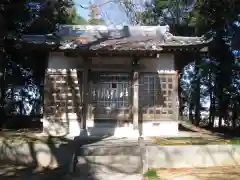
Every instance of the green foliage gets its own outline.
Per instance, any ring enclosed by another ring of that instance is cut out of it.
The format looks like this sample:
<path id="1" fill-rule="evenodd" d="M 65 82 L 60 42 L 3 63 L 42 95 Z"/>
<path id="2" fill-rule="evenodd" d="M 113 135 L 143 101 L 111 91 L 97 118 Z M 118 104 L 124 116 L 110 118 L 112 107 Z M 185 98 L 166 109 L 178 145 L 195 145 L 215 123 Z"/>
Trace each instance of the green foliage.
<path id="1" fill-rule="evenodd" d="M 52 33 L 56 31 L 56 25 L 62 22 L 62 19 L 66 18 L 66 13 L 65 15 L 66 10 L 72 7 L 73 5 L 71 0 L 65 1 L 67 0 L 59 0 L 57 1 L 53 0 L 49 1 L 41 0 L 36 0 L 33 2 L 39 2 L 38 6 L 29 4 L 29 1 L 25 0 L 6 0 L 0 2 L 0 17 L 1 21 L 0 32 L 0 38 L 2 45 L 2 54 L 5 60 L 7 59 L 15 52 L 16 48 L 21 48 L 21 38 L 22 34 L 45 34 Z M 1 64 L 1 68 L 3 68 L 3 64 Z M 0 63 L 5 62 L 4 60 Z"/>
<path id="2" fill-rule="evenodd" d="M 149 169 L 143 176 L 149 179 L 150 180 L 157 179 L 158 177 L 157 171 L 154 169 Z"/>
<path id="3" fill-rule="evenodd" d="M 174 34 L 179 35 L 186 35 L 186 33 L 194 33 L 193 29 L 195 25 L 196 21 L 195 19 L 194 12 L 190 11 L 191 12 L 185 11 L 184 10 L 185 5 L 186 7 L 185 1 L 181 0 L 175 0 L 171 1 L 165 0 L 156 0 L 154 4 L 146 4 L 145 11 L 137 13 L 137 17 L 138 21 L 141 24 L 145 25 L 149 25 L 168 24 L 171 28 L 171 30 Z"/>
<path id="4" fill-rule="evenodd" d="M 79 25 L 83 25 L 87 24 L 87 22 L 83 17 L 79 16 L 77 16 L 76 20 L 73 21 L 73 24 Z"/>
<path id="5" fill-rule="evenodd" d="M 4 26 L 8 32 L 12 31 L 15 33 L 40 34 L 44 34 L 54 32 L 56 29 L 56 24 L 64 22 L 64 19 L 69 15 L 65 12 L 74 5 L 71 0 L 66 1 L 62 0 L 54 1 L 56 0 L 48 1 L 39 1 L 39 9 L 31 8 L 29 5 L 29 1 L 25 0 L 13 1 L 15 0 L 10 0 L 8 1 L 4 1 L 0 3 L 2 19 Z"/>
<path id="6" fill-rule="evenodd" d="M 194 6 L 191 10 L 187 11 L 183 10 L 187 2 L 183 0 L 174 0 L 170 1 L 166 0 L 157 0 L 150 4 L 146 4 L 146 10 L 142 12 L 136 12 L 139 24 L 148 25 L 155 25 L 163 23 L 169 24 L 171 32 L 175 35 L 192 36 L 196 35 L 200 36 L 210 31 L 215 32 L 211 34 L 214 38 L 213 43 L 210 45 L 208 57 L 202 57 L 197 69 L 194 63 L 185 68 L 184 73 L 181 77 L 181 81 L 180 83 L 182 88 L 181 95 L 181 106 L 185 106 L 191 112 L 199 111 L 199 107 L 196 103 L 199 96 L 196 94 L 200 92 L 200 97 L 203 99 L 209 97 L 211 105 L 210 110 L 210 116 L 211 122 L 216 115 L 221 119 L 225 118 L 230 121 L 239 118 L 240 114 L 238 111 L 240 108 L 240 94 L 239 90 L 240 64 L 238 58 L 233 56 L 231 50 L 231 42 L 234 41 L 232 34 L 238 33 L 231 28 L 234 21 L 239 20 L 240 8 L 240 0 L 234 0 L 231 1 L 227 0 L 220 1 L 216 0 L 197 0 Z M 227 110 L 231 110 L 233 113 L 233 117 L 230 117 Z M 200 86 L 195 86 L 199 82 L 196 77 L 200 77 Z M 195 67 L 193 71 L 188 67 Z"/>
<path id="7" fill-rule="evenodd" d="M 75 7 L 70 7 L 72 8 L 68 8 L 63 14 L 61 18 L 61 21 L 58 23 L 62 24 L 77 25 L 82 25 L 87 24 L 87 21 L 85 19 L 78 15 Z"/>
<path id="8" fill-rule="evenodd" d="M 33 9 L 28 6 L 29 1 L 25 0 L 13 1 L 15 0 L 9 0 L 11 1 L 1 2 L 0 5 L 2 8 L 1 13 L 5 26 L 9 32 L 10 31 L 19 32 L 27 34 L 45 34 L 55 32 L 56 28 L 56 24 L 87 24 L 87 21 L 81 17 L 77 15 L 76 9 L 73 5 L 73 2 L 70 0 L 64 1 L 66 0 L 62 0 L 54 1 L 56 0 L 46 1 L 38 0 L 40 4 L 39 10 Z M 38 2 L 36 0 L 33 2 Z"/>
<path id="9" fill-rule="evenodd" d="M 88 24 L 93 25 L 103 25 L 105 23 L 103 19 L 89 19 L 88 22 Z"/>
<path id="10" fill-rule="evenodd" d="M 198 19 L 199 18 L 202 22 L 203 20 L 205 27 L 206 25 L 208 29 L 221 29 L 226 27 L 224 26 L 231 22 L 233 22 L 237 18 L 240 11 L 240 1 L 238 0 L 230 0 L 232 1 L 226 0 L 219 1 L 217 0 L 210 0 L 212 1 L 206 0 L 199 0 L 197 8 L 196 8 L 199 13 Z"/>
<path id="11" fill-rule="evenodd" d="M 184 145 L 182 146 L 189 145 L 209 145 L 226 144 L 234 144 L 239 145 L 240 143 L 240 139 L 238 138 L 233 138 L 229 139 L 212 137 L 183 137 L 169 138 L 165 138 L 155 137 L 157 138 L 153 138 L 153 143 L 159 145 L 163 146 L 167 146 L 172 145 L 172 146 L 177 145 Z"/>
<path id="12" fill-rule="evenodd" d="M 146 3 L 145 6 L 145 11 L 141 12 L 137 12 L 137 20 L 140 24 L 147 25 L 155 25 L 159 24 L 159 17 L 164 14 L 161 12 L 168 7 L 168 0 L 158 0 L 154 3 L 156 4 L 150 4 Z"/>

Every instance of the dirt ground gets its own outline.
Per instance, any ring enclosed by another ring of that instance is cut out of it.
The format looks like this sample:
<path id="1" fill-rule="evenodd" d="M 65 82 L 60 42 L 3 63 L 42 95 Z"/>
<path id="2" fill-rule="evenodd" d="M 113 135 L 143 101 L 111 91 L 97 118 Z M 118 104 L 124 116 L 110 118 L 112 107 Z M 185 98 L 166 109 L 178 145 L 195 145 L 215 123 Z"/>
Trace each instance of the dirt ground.
<path id="1" fill-rule="evenodd" d="M 47 169 L 49 168 L 44 169 L 39 167 L 39 168 L 29 168 L 22 166 L 1 165 L 0 165 L 0 180 L 70 180 L 74 179 L 67 175 L 67 169 Z"/>
<path id="2" fill-rule="evenodd" d="M 192 169 L 188 168 L 184 169 L 158 169 L 158 174 L 161 180 L 239 180 L 240 178 L 240 166 L 228 166 L 226 167 L 218 167 L 200 168 L 196 168 Z"/>
<path id="3" fill-rule="evenodd" d="M 200 168 L 196 168 L 190 169 L 192 168 L 178 169 L 157 169 L 159 180 L 239 180 L 240 178 L 240 166 L 227 166 L 223 167 L 218 167 Z M 19 167 L 5 167 L 1 166 L 0 175 L 0 180 L 26 180 L 24 179 L 33 180 L 69 180 L 75 180 L 79 179 L 86 180 L 86 178 L 81 178 L 74 176 L 68 176 L 65 171 L 57 170 L 27 169 Z M 96 180 L 98 179 L 93 179 Z"/>

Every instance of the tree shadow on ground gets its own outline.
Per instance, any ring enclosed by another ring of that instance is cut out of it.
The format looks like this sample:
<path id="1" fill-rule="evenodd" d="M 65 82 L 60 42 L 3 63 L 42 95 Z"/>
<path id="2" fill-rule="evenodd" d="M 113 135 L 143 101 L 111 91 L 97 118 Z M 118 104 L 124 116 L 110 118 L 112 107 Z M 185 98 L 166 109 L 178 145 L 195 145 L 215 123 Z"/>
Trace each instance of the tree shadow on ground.
<path id="1" fill-rule="evenodd" d="M 74 167 L 77 163 L 74 159 L 77 149 L 78 149 L 85 145 L 101 141 L 101 139 L 97 138 L 89 140 L 80 139 L 68 140 L 70 139 L 60 138 L 56 139 L 56 138 L 50 136 L 45 139 L 39 139 L 29 138 L 26 140 L 12 140 L 11 137 L 1 137 L 0 150 L 0 168 L 1 166 L 0 175 L 0 179 L 16 179 L 21 180 L 30 179 L 60 179 L 68 179 L 71 177 L 69 175 L 74 171 Z M 86 164 L 84 171 L 87 172 L 91 172 L 91 167 Z M 90 179 L 94 180 L 96 177 L 90 177 Z"/>
<path id="2" fill-rule="evenodd" d="M 179 124 L 178 129 L 180 131 L 194 132 L 198 132 L 192 129 L 182 125 L 183 124 Z"/>
<path id="3" fill-rule="evenodd" d="M 129 175 L 139 173 L 141 170 L 141 166 L 139 162 L 139 167 L 126 171 L 120 166 L 112 167 L 110 163 L 114 164 L 119 159 L 110 159 L 109 162 L 95 162 L 95 159 L 88 159 L 88 156 L 94 156 L 93 152 L 97 147 L 101 152 L 103 157 L 108 150 L 101 151 L 105 146 L 107 144 L 112 146 L 113 150 L 109 150 L 113 152 L 113 156 L 122 153 L 128 158 L 128 155 L 132 153 L 132 148 L 124 147 L 120 144 L 111 143 L 110 141 L 106 140 L 102 140 L 107 137 L 100 138 L 80 137 L 71 140 L 63 138 L 57 138 L 49 136 L 44 139 L 40 139 L 28 138 L 28 140 L 21 140 L 19 139 L 15 141 L 11 140 L 11 137 L 1 137 L 0 148 L 0 179 L 13 180 L 23 180 L 27 179 L 32 180 L 36 180 L 40 179 L 47 180 L 75 179 L 94 180 L 98 180 L 95 169 L 97 165 L 109 169 L 117 174 L 124 174 Z M 80 157 L 84 159 L 84 164 L 78 165 L 77 159 Z M 85 146 L 91 147 L 91 149 L 86 155 Z M 101 142 L 101 145 L 95 145 L 95 143 L 100 144 L 97 142 Z"/>
<path id="4" fill-rule="evenodd" d="M 67 175 L 62 168 L 57 168 L 53 169 L 49 168 L 37 168 L 22 166 L 11 166 L 7 165 L 7 167 L 1 166 L 3 173 L 0 174 L 0 179 L 3 180 L 21 180 L 30 179 L 28 180 L 34 179 L 39 180 L 61 179 L 67 179 L 68 177 Z"/>
<path id="5" fill-rule="evenodd" d="M 206 126 L 202 127 L 202 128 L 210 131 L 214 133 L 219 133 L 223 134 L 220 136 L 227 138 L 229 138 L 240 137 L 240 128 L 238 127 L 239 128 L 234 128 L 234 129 L 230 127 L 213 127 Z"/>

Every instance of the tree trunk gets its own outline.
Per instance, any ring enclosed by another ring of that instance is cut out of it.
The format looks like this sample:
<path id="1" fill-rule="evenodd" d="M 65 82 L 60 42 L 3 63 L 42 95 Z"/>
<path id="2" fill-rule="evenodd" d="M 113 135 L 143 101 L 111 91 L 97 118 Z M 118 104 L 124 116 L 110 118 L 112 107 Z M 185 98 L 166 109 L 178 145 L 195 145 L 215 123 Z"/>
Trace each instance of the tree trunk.
<path id="1" fill-rule="evenodd" d="M 194 105 L 191 99 L 191 102 L 189 104 L 189 120 L 190 120 L 193 125 L 194 123 L 194 119 L 192 111 L 193 111 Z"/>
<path id="2" fill-rule="evenodd" d="M 233 106 L 232 113 L 233 111 L 232 120 L 232 125 L 233 129 L 236 129 L 237 125 L 236 123 L 237 123 L 238 114 L 237 113 L 237 104 L 235 101 Z"/>
<path id="3" fill-rule="evenodd" d="M 200 62 L 201 64 L 200 59 L 201 58 L 197 55 L 195 62 L 195 73 L 194 88 L 195 86 L 194 90 L 194 94 L 195 110 L 195 118 L 194 116 L 195 121 L 195 125 L 197 125 L 198 126 L 200 122 L 200 106 L 201 108 L 200 99 Z"/>
<path id="4" fill-rule="evenodd" d="M 0 79 L 0 94 L 1 92 L 0 97 L 0 113 L 1 119 L 0 124 L 1 128 L 2 126 L 5 122 L 6 118 L 5 117 L 5 112 L 4 108 L 5 102 L 4 103 L 5 91 L 5 64 L 6 64 L 4 60 L 6 58 L 2 56 L 4 56 L 2 53 L 1 61 L 1 65 L 0 70 L 1 74 Z"/>
<path id="5" fill-rule="evenodd" d="M 222 100 L 219 100 L 219 107 L 220 105 L 219 110 L 219 116 L 218 127 L 221 128 L 222 126 L 222 120 L 224 115 L 223 114 L 223 107 L 222 109 L 223 105 L 223 104 Z"/>
<path id="6" fill-rule="evenodd" d="M 222 27 L 221 29 L 216 32 L 216 43 L 214 51 L 214 55 L 216 59 L 218 66 L 218 72 L 216 77 L 217 93 L 218 102 L 219 118 L 219 127 L 223 126 L 222 125 L 222 119 L 224 118 L 227 111 L 228 106 L 229 102 L 229 98 L 225 92 L 229 92 L 231 83 L 232 83 L 232 64 L 234 61 L 234 57 L 231 51 L 225 41 L 225 37 L 226 33 Z"/>
<path id="7" fill-rule="evenodd" d="M 212 69 L 210 69 L 209 76 L 209 80 L 208 85 L 210 100 L 210 106 L 209 121 L 208 126 L 211 128 L 213 128 L 215 116 L 215 101 L 214 88 L 212 84 Z"/>

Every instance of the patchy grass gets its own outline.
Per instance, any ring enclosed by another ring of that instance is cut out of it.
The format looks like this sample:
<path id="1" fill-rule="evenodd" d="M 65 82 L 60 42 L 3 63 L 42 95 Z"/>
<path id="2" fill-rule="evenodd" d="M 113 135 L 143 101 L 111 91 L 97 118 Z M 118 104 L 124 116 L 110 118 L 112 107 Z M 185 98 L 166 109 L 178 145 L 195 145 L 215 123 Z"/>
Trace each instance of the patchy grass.
<path id="1" fill-rule="evenodd" d="M 240 138 L 226 139 L 219 138 L 203 137 L 189 137 L 169 138 L 153 137 L 152 139 L 154 144 L 163 145 L 202 145 L 213 144 L 211 145 L 218 144 L 240 144 Z"/>
<path id="2" fill-rule="evenodd" d="M 39 136 L 35 135 L 32 133 L 27 133 L 9 132 L 0 132 L 0 141 L 7 143 L 26 143 L 30 142 L 39 143 L 53 144 L 58 143 L 68 143 L 69 141 L 69 140 L 63 137 L 59 137 L 45 136 Z"/>
<path id="3" fill-rule="evenodd" d="M 225 179 L 234 180 L 239 180 L 240 174 L 240 167 L 235 165 L 233 166 L 219 166 L 203 168 L 162 168 L 156 169 L 157 172 L 159 176 L 159 179 L 170 180 L 180 179 L 183 180 L 188 179 L 207 180 L 227 180 Z"/>
<path id="4" fill-rule="evenodd" d="M 156 169 L 149 169 L 143 176 L 144 180 L 155 180 L 159 179 L 159 177 Z"/>

